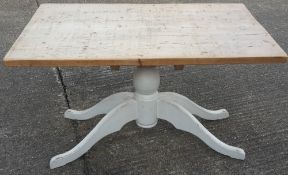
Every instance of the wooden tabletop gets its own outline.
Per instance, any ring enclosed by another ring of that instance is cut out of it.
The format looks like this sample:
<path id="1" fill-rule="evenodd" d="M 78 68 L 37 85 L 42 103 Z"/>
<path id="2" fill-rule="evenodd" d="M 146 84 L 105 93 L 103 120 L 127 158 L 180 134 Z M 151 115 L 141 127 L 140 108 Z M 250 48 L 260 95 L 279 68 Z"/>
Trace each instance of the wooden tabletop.
<path id="1" fill-rule="evenodd" d="M 200 64 L 237 64 L 260 63 L 281 63 L 287 61 L 287 55 L 279 46 L 268 33 L 255 19 L 243 4 L 42 4 L 39 8 L 3 60 L 7 66 L 90 66 L 105 65 L 114 66 L 125 65 L 146 66 Z"/>

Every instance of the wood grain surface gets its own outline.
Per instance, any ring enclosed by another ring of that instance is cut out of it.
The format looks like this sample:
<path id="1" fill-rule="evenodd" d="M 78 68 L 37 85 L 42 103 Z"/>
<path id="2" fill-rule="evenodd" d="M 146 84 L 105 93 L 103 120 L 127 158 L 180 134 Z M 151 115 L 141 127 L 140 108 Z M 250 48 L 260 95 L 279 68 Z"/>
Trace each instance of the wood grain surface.
<path id="1" fill-rule="evenodd" d="M 260 25 L 243 4 L 42 4 L 39 8 L 5 57 L 3 62 L 8 66 L 98 66 L 102 65 L 117 66 L 124 65 L 147 66 L 172 65 L 203 64 L 239 64 L 262 63 L 281 63 L 287 61 L 287 55 L 279 46 L 264 28 Z"/>

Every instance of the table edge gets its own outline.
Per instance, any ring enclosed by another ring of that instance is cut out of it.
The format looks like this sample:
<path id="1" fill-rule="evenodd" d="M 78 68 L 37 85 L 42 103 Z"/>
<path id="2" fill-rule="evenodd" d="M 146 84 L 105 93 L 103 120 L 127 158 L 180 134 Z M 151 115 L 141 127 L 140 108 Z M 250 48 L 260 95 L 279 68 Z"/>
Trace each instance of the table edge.
<path id="1" fill-rule="evenodd" d="M 284 63 L 288 61 L 288 56 L 278 56 L 272 57 L 228 57 L 222 58 L 224 57 L 215 58 L 217 57 L 209 58 L 140 58 L 118 59 L 88 59 L 84 60 L 66 59 L 48 59 L 50 58 L 42 59 L 36 59 L 38 58 L 22 60 L 10 58 L 5 57 L 3 61 L 5 66 L 10 67 L 25 66 L 30 67 L 34 66 L 53 67 L 57 66 L 66 67 L 79 67 L 83 66 L 87 67 L 92 66 L 153 66 L 176 65 L 202 65 L 225 64 L 261 64 L 280 63 Z"/>

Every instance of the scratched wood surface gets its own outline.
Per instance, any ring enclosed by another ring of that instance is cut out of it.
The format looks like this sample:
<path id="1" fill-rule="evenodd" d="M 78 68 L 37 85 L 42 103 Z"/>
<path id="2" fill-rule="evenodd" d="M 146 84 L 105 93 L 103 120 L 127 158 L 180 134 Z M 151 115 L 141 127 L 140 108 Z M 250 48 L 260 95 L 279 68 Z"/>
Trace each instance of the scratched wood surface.
<path id="1" fill-rule="evenodd" d="M 42 4 L 3 60 L 7 66 L 87 66 L 108 65 L 112 66 L 127 65 L 145 66 L 166 65 L 207 64 L 219 64 L 278 63 L 285 62 L 287 58 L 286 54 L 273 39 L 264 28 L 260 25 L 243 4 L 118 4 Z"/>

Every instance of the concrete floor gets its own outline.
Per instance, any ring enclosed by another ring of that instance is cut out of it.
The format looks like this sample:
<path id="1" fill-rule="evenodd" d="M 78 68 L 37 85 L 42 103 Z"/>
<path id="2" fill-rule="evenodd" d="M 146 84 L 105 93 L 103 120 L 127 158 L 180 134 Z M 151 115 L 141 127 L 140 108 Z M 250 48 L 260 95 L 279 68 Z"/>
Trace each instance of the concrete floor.
<path id="1" fill-rule="evenodd" d="M 50 170 L 49 165 L 50 158 L 71 148 L 89 132 L 103 116 L 86 121 L 77 122 L 62 118 L 66 108 L 83 109 L 91 106 L 112 93 L 123 91 L 132 91 L 132 79 L 133 68 L 123 67 L 120 71 L 112 72 L 107 67 L 95 68 L 8 68 L 0 64 L 0 175 L 69 174 L 85 175 L 104 174 L 255 174 L 288 174 L 288 63 L 284 64 L 258 65 L 187 66 L 183 71 L 175 71 L 170 67 L 161 67 L 161 91 L 173 91 L 185 95 L 201 105 L 211 109 L 226 108 L 230 113 L 230 118 L 219 121 L 201 121 L 208 129 L 220 139 L 229 144 L 245 149 L 247 157 L 244 161 L 235 160 L 221 155 L 210 149 L 206 145 L 193 135 L 177 130 L 169 123 L 160 120 L 157 126 L 151 129 L 141 129 L 133 122 L 126 125 L 121 131 L 104 138 L 99 142 L 86 154 L 81 158 L 61 168 Z M 243 2 L 259 21 L 271 34 L 287 53 L 288 51 L 288 0 L 226 0 L 209 1 L 205 0 L 180 0 L 176 2 Z M 0 0 L 0 57 L 2 58 L 14 42 L 37 8 L 39 4 L 53 1 L 39 0 Z M 108 0 L 104 1 L 91 1 L 112 3 L 116 2 L 145 3 L 171 3 L 177 0 L 159 0 L 155 1 L 133 0 Z M 68 0 L 60 2 L 89 2 L 89 0 Z"/>

